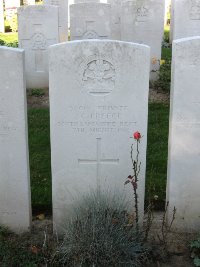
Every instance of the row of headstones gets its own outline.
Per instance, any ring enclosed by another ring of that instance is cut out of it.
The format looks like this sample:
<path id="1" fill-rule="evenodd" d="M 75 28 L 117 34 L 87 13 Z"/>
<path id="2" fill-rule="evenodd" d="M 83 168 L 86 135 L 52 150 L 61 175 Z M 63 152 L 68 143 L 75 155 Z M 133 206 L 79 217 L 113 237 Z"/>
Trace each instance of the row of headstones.
<path id="1" fill-rule="evenodd" d="M 106 0 L 111 6 L 99 2 L 101 0 L 74 0 L 74 4 L 84 3 L 85 7 L 93 2 L 100 3 L 99 7 L 105 7 L 100 12 L 101 14 L 105 12 L 104 16 L 105 20 L 100 15 L 96 17 L 96 11 L 99 9 L 97 5 L 90 9 L 84 8 L 82 13 L 80 10 L 80 5 L 74 5 L 71 7 L 72 19 L 71 23 L 73 32 L 71 38 L 82 38 L 87 32 L 87 28 L 93 27 L 92 28 L 93 35 L 101 37 L 102 32 L 102 28 L 99 24 L 105 25 L 106 23 L 112 25 L 103 31 L 103 37 L 109 36 L 109 38 L 120 40 L 129 40 L 138 42 L 137 38 L 139 38 L 141 42 L 148 42 L 148 37 L 147 40 L 137 36 L 137 24 L 142 21 L 144 27 L 145 21 L 151 21 L 151 28 L 152 32 L 159 36 L 157 39 L 160 40 L 160 30 L 162 29 L 163 9 L 164 1 L 160 1 L 159 7 L 155 0 L 148 1 L 146 0 L 136 2 L 136 0 L 129 1 L 123 0 L 124 1 L 116 0 Z M 200 0 L 171 0 L 171 40 L 182 38 L 186 36 L 195 36 L 199 35 L 200 27 Z M 63 25 L 65 31 L 64 35 L 67 36 L 67 23 L 66 23 L 68 15 L 68 0 L 44 0 L 44 3 L 59 6 L 60 18 L 60 24 Z M 15 6 L 16 7 L 20 7 L 20 0 L 15 1 L 15 3 L 11 0 L 5 0 L 5 7 L 8 8 Z M 0 6 L 0 32 L 3 32 L 3 28 L 4 23 L 3 18 L 3 1 Z M 28 0 L 24 1 L 26 5 L 33 5 L 36 0 Z M 126 23 L 128 23 L 131 31 L 127 30 Z M 132 34 L 133 28 L 135 26 L 134 35 Z M 63 41 L 63 32 L 60 40 Z M 166 3 L 166 8 L 169 4 L 167 0 Z M 137 6 L 133 11 L 132 6 Z M 160 27 L 153 28 L 158 24 Z M 88 19 L 84 19 L 83 16 L 88 17 Z M 111 18 L 109 17 L 111 9 Z M 76 18 L 78 14 L 80 18 Z M 121 30 L 120 24 L 122 24 L 122 28 Z M 141 31 L 141 27 L 138 31 Z"/>
<path id="2" fill-rule="evenodd" d="M 90 1 L 76 0 L 74 5 L 70 5 L 70 36 L 71 40 L 93 39 L 113 39 L 145 44 L 151 46 L 151 78 L 154 79 L 156 72 L 159 68 L 159 64 L 161 56 L 161 50 L 163 34 L 164 18 L 164 10 L 165 6 L 164 1 L 156 0 L 148 0 L 120 1 L 108 0 L 109 4 L 101 3 L 97 0 Z M 47 50 L 48 46 L 54 44 L 67 41 L 68 37 L 68 0 L 62 0 L 58 1 L 52 0 L 44 0 L 44 6 L 36 6 L 22 7 L 18 9 L 18 19 L 19 47 L 25 49 L 26 70 L 27 88 L 42 88 L 49 87 Z"/>
<path id="3" fill-rule="evenodd" d="M 65 223 L 65 219 L 70 213 L 73 202 L 91 189 L 100 188 L 109 192 L 125 192 L 128 199 L 132 197 L 131 187 L 123 187 L 125 179 L 132 170 L 130 155 L 130 147 L 134 140 L 130 138 L 135 131 L 140 131 L 142 136 L 139 159 L 142 163 L 139 178 L 138 192 L 140 216 L 142 217 L 144 205 L 145 177 L 147 133 L 148 95 L 149 81 L 149 66 L 150 52 L 149 47 L 143 45 L 116 41 L 94 40 L 88 41 L 70 42 L 52 46 L 49 50 L 51 146 L 53 204 L 53 219 L 55 224 L 60 227 Z M 177 209 L 175 225 L 180 230 L 199 230 L 200 225 L 199 214 L 199 204 L 200 142 L 200 99 L 199 95 L 200 79 L 200 37 L 175 40 L 173 45 L 172 84 L 169 148 L 167 198 L 170 204 L 170 212 L 175 205 Z M 27 129 L 26 93 L 24 69 L 24 50 L 0 47 L 0 78 L 1 82 L 0 93 L 0 224 L 4 224 L 17 232 L 27 230 L 31 225 L 31 211 Z"/>
<path id="4" fill-rule="evenodd" d="M 75 4 L 70 6 L 70 34 L 71 40 L 91 39 L 95 38 L 100 39 L 114 39 L 145 44 L 151 46 L 151 79 L 155 79 L 159 68 L 161 55 L 161 47 L 163 34 L 164 8 L 164 1 L 156 0 L 148 0 L 120 1 L 108 0 L 109 4 L 101 3 L 97 0 L 88 1 L 75 0 Z M 26 57 L 26 79 L 28 88 L 42 88 L 49 87 L 47 50 L 48 46 L 54 44 L 68 40 L 68 0 L 44 0 L 44 4 L 49 4 L 55 6 L 33 6 L 19 9 L 19 47 L 25 49 Z M 180 38 L 200 35 L 200 0 L 172 0 L 172 7 L 171 32 L 171 39 L 176 39 Z M 58 9 L 54 8 L 58 5 Z"/>

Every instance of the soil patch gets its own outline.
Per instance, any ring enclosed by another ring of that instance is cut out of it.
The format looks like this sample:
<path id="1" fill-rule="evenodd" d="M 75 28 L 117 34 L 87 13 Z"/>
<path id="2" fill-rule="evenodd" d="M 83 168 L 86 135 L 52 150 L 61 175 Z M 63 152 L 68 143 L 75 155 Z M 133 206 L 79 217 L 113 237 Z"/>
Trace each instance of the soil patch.
<path id="1" fill-rule="evenodd" d="M 156 212 L 154 215 L 154 219 L 149 235 L 149 244 L 152 249 L 153 258 L 155 259 L 154 263 L 147 267 L 194 267 L 194 265 L 191 258 L 191 254 L 189 246 L 192 240 L 197 239 L 197 234 L 183 233 L 178 232 L 174 231 L 169 231 L 166 236 L 164 241 L 162 237 L 162 232 L 163 212 Z M 165 246 L 163 241 L 167 244 Z"/>
<path id="2" fill-rule="evenodd" d="M 169 92 L 164 92 L 160 90 L 161 91 L 156 90 L 152 88 L 150 88 L 149 91 L 149 102 L 152 103 L 169 103 L 170 97 L 170 96 Z"/>
<path id="3" fill-rule="evenodd" d="M 27 104 L 29 108 L 48 108 L 49 106 L 49 89 L 47 88 L 45 89 L 36 89 L 30 90 L 32 89 L 27 90 Z M 33 91 L 36 90 L 38 91 Z"/>

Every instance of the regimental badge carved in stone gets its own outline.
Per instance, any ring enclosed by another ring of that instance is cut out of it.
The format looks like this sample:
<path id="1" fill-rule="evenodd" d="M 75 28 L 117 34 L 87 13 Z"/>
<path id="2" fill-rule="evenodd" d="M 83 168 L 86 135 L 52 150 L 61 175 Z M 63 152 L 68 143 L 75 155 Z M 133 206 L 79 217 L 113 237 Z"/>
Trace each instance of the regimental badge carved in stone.
<path id="1" fill-rule="evenodd" d="M 191 0 L 190 16 L 190 19 L 193 20 L 200 20 L 200 0 Z"/>
<path id="2" fill-rule="evenodd" d="M 95 31 L 91 30 L 86 32 L 85 32 L 82 37 L 84 39 L 98 39 L 99 37 L 97 33 Z"/>
<path id="3" fill-rule="evenodd" d="M 35 50 L 43 50 L 47 49 L 47 42 L 45 36 L 41 33 L 36 33 L 32 36 L 31 41 L 32 39 L 32 49 Z"/>
<path id="4" fill-rule="evenodd" d="M 84 69 L 82 81 L 83 83 L 84 89 L 86 89 L 89 94 L 94 95 L 99 95 L 103 96 L 108 94 L 112 92 L 115 86 L 116 72 L 114 65 L 109 61 L 105 59 L 99 58 L 97 58 L 92 60 L 87 63 Z"/>
<path id="5" fill-rule="evenodd" d="M 136 20 L 139 22 L 143 22 L 147 21 L 149 14 L 149 9 L 143 6 L 137 9 L 137 16 Z"/>

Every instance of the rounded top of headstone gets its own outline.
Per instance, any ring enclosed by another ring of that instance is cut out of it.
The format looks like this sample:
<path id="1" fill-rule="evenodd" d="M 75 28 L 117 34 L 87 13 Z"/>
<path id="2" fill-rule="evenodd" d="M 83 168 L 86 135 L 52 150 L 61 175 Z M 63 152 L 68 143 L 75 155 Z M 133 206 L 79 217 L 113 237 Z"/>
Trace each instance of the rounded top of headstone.
<path id="1" fill-rule="evenodd" d="M 18 14 L 23 13 L 27 13 L 28 16 L 29 12 L 31 17 L 31 13 L 36 11 L 39 12 L 45 12 L 51 10 L 58 10 L 58 7 L 57 6 L 49 5 L 30 5 L 26 6 L 22 6 L 17 8 L 17 10 Z"/>

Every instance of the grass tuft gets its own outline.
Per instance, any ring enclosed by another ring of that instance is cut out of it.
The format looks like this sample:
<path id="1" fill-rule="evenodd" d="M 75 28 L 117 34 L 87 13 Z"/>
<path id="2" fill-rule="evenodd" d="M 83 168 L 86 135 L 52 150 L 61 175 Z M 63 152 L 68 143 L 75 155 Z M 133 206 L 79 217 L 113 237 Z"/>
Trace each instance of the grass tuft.
<path id="1" fill-rule="evenodd" d="M 73 211 L 73 215 L 66 218 L 65 235 L 64 241 L 55 255 L 54 262 L 58 264 L 58 266 L 109 266 L 117 267 L 124 266 L 130 266 L 137 267 L 142 266 L 143 260 L 147 252 L 142 243 L 142 233 L 139 237 L 135 228 L 133 220 L 131 225 L 129 215 L 127 212 L 127 203 L 123 200 L 125 199 L 117 194 L 113 196 L 109 193 L 97 191 L 98 192 L 92 192 L 79 201 L 72 207 Z"/>

